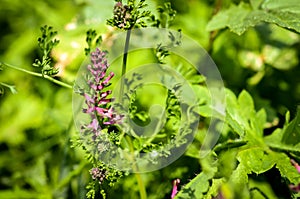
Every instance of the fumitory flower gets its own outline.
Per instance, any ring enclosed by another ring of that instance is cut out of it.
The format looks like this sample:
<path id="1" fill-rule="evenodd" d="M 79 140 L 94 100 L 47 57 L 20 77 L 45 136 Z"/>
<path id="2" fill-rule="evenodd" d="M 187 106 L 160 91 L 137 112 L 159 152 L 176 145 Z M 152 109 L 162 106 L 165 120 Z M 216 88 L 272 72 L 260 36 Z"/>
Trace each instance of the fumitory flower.
<path id="1" fill-rule="evenodd" d="M 172 191 L 171 198 L 172 199 L 174 198 L 178 191 L 178 186 L 180 182 L 180 179 L 176 179 L 174 180 L 173 181 L 173 187 Z"/>
<path id="2" fill-rule="evenodd" d="M 137 3 L 136 4 L 136 0 L 128 0 L 126 5 L 125 5 L 120 1 L 119 1 L 114 5 L 113 14 L 113 18 L 107 20 L 107 24 L 114 27 L 117 27 L 118 29 L 129 30 L 135 27 L 145 27 L 147 26 L 145 21 L 141 19 L 146 17 L 150 17 L 151 15 L 150 11 L 141 11 L 140 9 L 144 8 L 146 6 L 145 1 L 146 0 L 141 0 Z"/>
<path id="3" fill-rule="evenodd" d="M 125 26 L 129 26 L 128 21 L 129 20 L 131 15 L 130 16 L 130 11 L 133 9 L 127 5 L 123 5 L 122 2 L 117 2 L 114 7 L 114 17 L 116 24 L 119 28 L 125 28 Z"/>
<path id="4" fill-rule="evenodd" d="M 300 173 L 300 166 L 295 160 L 291 159 L 291 162 L 295 168 L 296 168 L 299 173 Z"/>
<path id="5" fill-rule="evenodd" d="M 121 121 L 122 116 L 116 114 L 113 108 L 110 103 L 113 99 L 108 97 L 112 91 L 110 90 L 104 90 L 110 85 L 110 81 L 114 74 L 113 72 L 107 74 L 107 70 L 109 66 L 108 62 L 106 58 L 106 52 L 102 51 L 98 48 L 93 52 L 91 54 L 91 62 L 93 63 L 87 66 L 89 74 L 86 79 L 88 86 L 88 91 L 83 92 L 82 95 L 84 96 L 87 107 L 83 109 L 83 112 L 89 114 L 91 117 L 91 122 L 87 125 L 82 126 L 82 130 L 86 131 L 90 131 L 94 133 L 94 138 L 98 136 L 103 128 L 106 128 L 107 125 L 112 125 L 117 123 Z"/>
<path id="6" fill-rule="evenodd" d="M 105 178 L 107 174 L 107 172 L 103 169 L 96 168 L 92 168 L 90 172 L 91 175 L 94 180 L 99 180 L 100 185 L 101 184 Z"/>
<path id="7" fill-rule="evenodd" d="M 300 192 L 300 184 L 296 185 L 290 184 L 289 187 L 292 191 L 296 192 Z"/>
<path id="8" fill-rule="evenodd" d="M 297 185 L 290 184 L 289 187 L 292 191 L 299 192 L 300 192 L 300 183 Z M 298 173 L 300 173 L 300 165 L 294 160 L 292 159 L 290 160 L 294 167 L 297 169 Z"/>

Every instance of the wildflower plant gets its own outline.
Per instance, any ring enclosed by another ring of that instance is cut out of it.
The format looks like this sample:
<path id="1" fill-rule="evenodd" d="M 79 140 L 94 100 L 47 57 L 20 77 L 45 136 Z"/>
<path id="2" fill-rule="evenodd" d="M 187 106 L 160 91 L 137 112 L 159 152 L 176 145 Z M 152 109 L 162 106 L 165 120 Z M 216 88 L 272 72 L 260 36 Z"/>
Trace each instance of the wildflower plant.
<path id="1" fill-rule="evenodd" d="M 107 52 L 102 50 L 109 48 L 102 45 L 90 54 L 90 62 L 80 75 L 77 81 L 77 93 L 84 97 L 82 112 L 89 118 L 83 119 L 75 114 L 75 119 L 80 126 L 80 136 L 79 143 L 86 151 L 93 166 L 91 172 L 94 186 L 96 181 L 102 182 L 106 180 L 111 181 L 110 177 L 117 173 L 121 175 L 128 172 L 133 172 L 139 180 L 139 173 L 152 171 L 164 167 L 177 159 L 191 142 L 198 122 L 198 115 L 195 109 L 197 101 L 193 91 L 186 80 L 178 73 L 166 65 L 163 60 L 170 54 L 173 49 L 180 46 L 182 37 L 181 32 L 168 31 L 167 29 L 133 29 L 137 27 L 145 27 L 146 23 L 140 19 L 151 16 L 149 12 L 139 10 L 145 7 L 144 0 L 135 5 L 135 1 L 129 1 L 127 5 L 117 2 L 114 8 L 114 17 L 107 23 L 125 31 L 115 37 L 113 42 L 124 41 L 124 51 L 120 53 L 123 57 L 121 78 L 118 85 L 115 85 L 113 91 L 109 89 L 111 80 L 115 73 L 108 73 L 109 60 L 113 60 L 120 55 L 112 54 L 109 59 L 106 58 Z M 152 112 L 142 107 L 137 92 L 150 83 L 162 86 L 164 103 L 154 107 Z M 134 49 L 148 49 L 152 50 L 157 59 L 147 67 L 136 68 L 132 71 L 126 71 L 127 63 L 127 58 Z M 146 38 L 160 35 L 157 40 L 149 40 L 150 46 L 136 45 L 134 41 L 144 40 L 141 36 Z M 146 198 L 145 188 L 138 179 L 141 198 Z M 95 189 L 91 184 L 88 196 L 93 198 Z M 87 33 L 87 44 L 91 45 L 91 32 Z M 158 73 L 158 77 L 149 77 L 149 74 Z M 114 48 L 110 50 L 111 52 L 115 52 Z M 171 11 L 170 4 L 167 8 Z M 96 33 L 92 32 L 94 38 Z M 133 41 L 129 42 L 132 36 Z M 81 104 L 76 101 L 76 105 Z"/>
<path id="2" fill-rule="evenodd" d="M 112 134 L 117 133 L 111 131 L 110 128 L 114 125 L 122 122 L 122 116 L 115 113 L 114 109 L 111 105 L 112 99 L 109 94 L 113 91 L 109 90 L 110 82 L 114 75 L 113 71 L 109 73 L 107 72 L 109 65 L 106 56 L 107 52 L 102 51 L 97 47 L 95 51 L 91 52 L 90 57 L 91 64 L 87 65 L 87 71 L 84 75 L 83 80 L 84 78 L 85 88 L 78 88 L 78 94 L 84 97 L 84 107 L 81 111 L 88 116 L 87 119 L 88 123 L 82 123 L 80 127 L 81 140 L 80 143 L 89 151 L 88 158 L 91 163 L 92 163 L 93 167 L 90 171 L 91 176 L 93 180 L 88 186 L 91 190 L 87 193 L 87 197 L 94 198 L 97 185 L 96 183 L 102 184 L 102 182 L 106 180 L 110 181 L 110 186 L 117 180 L 117 176 L 121 176 L 122 172 L 114 169 L 111 165 L 106 165 L 99 161 L 101 155 L 102 155 L 109 151 L 110 147 L 110 142 L 113 138 Z M 105 195 L 102 189 L 101 193 L 104 197 Z"/>
<path id="3" fill-rule="evenodd" d="M 300 118 L 300 109 L 291 122 L 289 111 L 285 116 L 285 123 L 281 126 L 271 124 L 268 120 L 269 113 L 265 108 L 257 107 L 251 94 L 244 90 L 237 95 L 229 89 L 225 89 L 218 69 L 208 54 L 198 43 L 184 35 L 184 30 L 167 30 L 174 21 L 176 13 L 170 2 L 158 7 L 156 16 L 147 10 L 146 0 L 128 0 L 127 3 L 117 0 L 112 10 L 112 18 L 107 20 L 107 25 L 113 26 L 111 38 L 104 38 L 92 29 L 87 31 L 86 42 L 88 46 L 84 51 L 88 61 L 84 61 L 73 86 L 60 80 L 57 76 L 59 71 L 54 65 L 51 52 L 58 45 L 57 34 L 51 26 L 42 26 L 41 31 L 42 35 L 37 41 L 42 53 L 42 59 L 36 59 L 32 65 L 41 69 L 38 73 L 0 62 L 0 69 L 11 68 L 45 79 L 64 87 L 73 89 L 73 106 L 74 120 L 79 136 L 72 141 L 74 147 L 79 147 L 84 150 L 86 158 L 90 164 L 77 169 L 63 183 L 74 177 L 74 173 L 89 170 L 90 181 L 86 186 L 87 190 L 86 198 L 109 198 L 108 190 L 121 181 L 124 189 L 133 185 L 139 193 L 139 198 L 146 199 L 149 190 L 155 189 L 154 195 L 175 199 L 184 198 L 274 198 L 275 192 L 271 186 L 267 186 L 267 175 L 275 173 L 281 187 L 285 187 L 292 198 L 300 198 L 300 132 L 299 128 Z M 285 4 L 271 1 L 261 1 L 258 6 L 257 1 L 243 2 L 224 11 L 217 10 L 207 27 L 210 32 L 208 52 L 213 52 L 213 43 L 220 30 L 227 27 L 235 33 L 242 34 L 250 27 L 261 21 L 272 23 L 299 33 L 299 25 L 294 23 L 299 13 Z M 175 161 L 183 155 L 196 165 L 197 171 L 184 172 L 184 168 L 191 169 L 189 163 L 179 166 Z M 0 95 L 6 87 L 16 94 L 15 86 L 1 82 Z M 122 180 L 129 176 L 135 177 L 128 185 Z M 158 182 L 168 186 L 156 190 Z M 283 7 L 289 10 L 288 14 L 278 9 Z M 139 66 L 134 66 L 133 57 L 138 60 Z M 144 178 L 143 173 L 150 173 L 148 178 Z M 145 102 L 144 97 L 149 93 L 149 98 Z M 243 20 L 237 20 L 236 13 Z M 161 169 L 159 173 L 152 172 Z"/>

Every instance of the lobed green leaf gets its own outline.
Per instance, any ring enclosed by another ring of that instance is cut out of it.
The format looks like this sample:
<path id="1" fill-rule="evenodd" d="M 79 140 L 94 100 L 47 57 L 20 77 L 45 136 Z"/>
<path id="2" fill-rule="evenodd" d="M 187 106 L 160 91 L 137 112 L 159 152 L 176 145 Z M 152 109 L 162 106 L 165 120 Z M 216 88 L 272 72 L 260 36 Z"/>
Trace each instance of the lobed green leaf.
<path id="1" fill-rule="evenodd" d="M 299 5 L 300 5 L 298 0 L 290 0 L 286 1 L 270 0 L 266 1 L 260 0 L 251 0 L 251 5 L 243 2 L 241 2 L 238 6 L 234 5 L 230 6 L 229 9 L 220 12 L 214 16 L 207 26 L 207 31 L 212 31 L 228 27 L 231 31 L 239 35 L 243 34 L 246 30 L 259 24 L 263 22 L 272 23 L 284 28 L 300 32 L 300 24 L 299 20 L 300 16 Z"/>

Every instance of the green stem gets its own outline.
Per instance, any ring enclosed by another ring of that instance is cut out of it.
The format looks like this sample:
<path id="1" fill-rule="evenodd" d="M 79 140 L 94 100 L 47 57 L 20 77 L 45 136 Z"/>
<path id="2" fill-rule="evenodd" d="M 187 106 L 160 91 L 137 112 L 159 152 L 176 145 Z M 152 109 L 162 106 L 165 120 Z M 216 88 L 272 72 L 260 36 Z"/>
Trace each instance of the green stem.
<path id="1" fill-rule="evenodd" d="M 134 164 L 133 168 L 133 172 L 135 172 L 135 175 L 139 189 L 140 194 L 140 198 L 143 199 L 147 199 L 147 195 L 146 191 L 145 186 L 140 173 L 138 173 L 138 169 L 136 164 Z M 134 159 L 134 151 L 133 144 L 131 140 L 131 137 L 129 136 L 125 136 L 125 138 L 127 142 L 129 145 L 130 151 L 132 152 L 133 156 Z M 133 162 L 135 161 L 133 160 L 132 160 Z"/>
<path id="2" fill-rule="evenodd" d="M 140 195 L 141 199 L 147 199 L 147 195 L 143 181 L 141 177 L 140 173 L 135 173 L 135 176 L 137 180 L 140 193 Z"/>
<path id="3" fill-rule="evenodd" d="M 122 71 L 121 78 L 122 78 L 121 82 L 119 98 L 120 103 L 122 103 L 122 98 L 124 91 L 124 81 L 123 76 L 125 75 L 126 71 L 127 63 L 128 53 L 130 37 L 131 33 L 131 29 L 127 30 L 125 45 L 124 50 L 124 51 L 122 67 Z"/>
<path id="4" fill-rule="evenodd" d="M 122 98 L 124 91 L 124 81 L 123 76 L 124 76 L 126 72 L 128 53 L 129 45 L 131 33 L 131 29 L 127 30 L 124 52 L 122 65 L 122 69 L 121 78 L 122 78 L 121 82 L 119 98 L 120 103 L 122 103 Z M 138 185 L 141 199 L 147 199 L 147 195 L 146 191 L 145 186 L 141 177 L 141 174 L 139 173 L 135 173 L 135 175 Z M 133 144 L 129 136 L 125 136 L 130 148 L 130 149 L 134 155 L 134 151 Z M 138 169 L 135 164 L 133 170 L 135 171 L 133 172 L 138 172 Z"/>
<path id="5" fill-rule="evenodd" d="M 209 38 L 209 42 L 207 50 L 208 54 L 212 54 L 213 50 L 213 45 L 214 41 L 216 38 L 219 32 L 220 31 L 215 30 L 215 31 L 210 32 Z M 213 9 L 212 17 L 216 15 L 221 9 L 222 5 L 223 1 L 222 3 L 223 0 L 217 0 L 215 4 L 214 11 Z"/>
<path id="6" fill-rule="evenodd" d="M 10 89 L 10 90 L 13 94 L 17 94 L 17 90 L 16 90 L 14 85 L 10 85 L 2 82 L 0 82 L 0 86 L 1 85 Z M 0 93 L 1 95 L 1 91 L 0 89 Z"/>
<path id="7" fill-rule="evenodd" d="M 0 82 L 0 85 L 10 88 L 11 87 L 13 87 L 13 85 L 5 84 L 7 83 Z"/>
<path id="8" fill-rule="evenodd" d="M 39 77 L 43 77 L 48 80 L 61 86 L 71 89 L 73 88 L 72 85 L 65 83 L 53 78 L 53 77 L 46 75 L 40 74 L 42 73 L 38 73 L 31 71 L 29 71 L 25 69 L 21 68 L 8 64 L 1 62 L 0 63 L 0 67 L 3 66 L 5 66 L 19 71 L 24 72 L 31 75 Z"/>

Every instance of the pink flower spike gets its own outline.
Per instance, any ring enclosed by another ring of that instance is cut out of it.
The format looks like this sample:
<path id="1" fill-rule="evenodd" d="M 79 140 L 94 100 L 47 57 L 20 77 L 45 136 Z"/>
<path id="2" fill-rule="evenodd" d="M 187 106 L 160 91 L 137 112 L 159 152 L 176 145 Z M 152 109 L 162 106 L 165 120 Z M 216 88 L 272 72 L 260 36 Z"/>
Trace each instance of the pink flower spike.
<path id="1" fill-rule="evenodd" d="M 174 198 L 178 191 L 178 186 L 180 182 L 180 179 L 176 179 L 174 180 L 173 181 L 173 187 L 172 191 L 171 198 L 172 199 Z"/>
<path id="2" fill-rule="evenodd" d="M 95 103 L 95 102 L 88 94 L 84 93 L 84 96 L 87 102 Z"/>
<path id="3" fill-rule="evenodd" d="M 292 159 L 290 160 L 294 167 L 297 169 L 298 173 L 300 173 L 300 165 L 294 160 Z"/>

